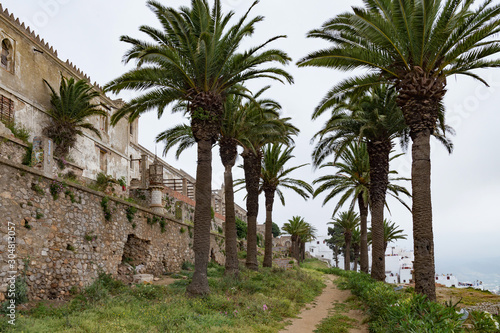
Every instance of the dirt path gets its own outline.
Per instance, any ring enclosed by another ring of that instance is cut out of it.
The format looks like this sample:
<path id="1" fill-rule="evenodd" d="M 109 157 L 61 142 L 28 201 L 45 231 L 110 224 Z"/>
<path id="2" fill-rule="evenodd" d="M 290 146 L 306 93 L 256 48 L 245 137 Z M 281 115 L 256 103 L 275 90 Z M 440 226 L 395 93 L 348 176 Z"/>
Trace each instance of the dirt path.
<path id="1" fill-rule="evenodd" d="M 326 287 L 321 295 L 315 299 L 312 303 L 306 306 L 306 309 L 299 314 L 299 318 L 292 319 L 291 324 L 281 331 L 279 333 L 304 333 L 313 332 L 322 319 L 329 316 L 329 310 L 333 308 L 335 304 L 345 302 L 351 294 L 348 290 L 338 290 L 333 282 L 338 277 L 334 275 L 327 275 L 325 279 Z M 350 329 L 349 333 L 369 333 L 368 328 L 366 324 L 364 325 L 361 324 L 365 314 L 358 310 L 351 310 L 344 314 L 358 321 L 358 328 L 354 329 Z"/>

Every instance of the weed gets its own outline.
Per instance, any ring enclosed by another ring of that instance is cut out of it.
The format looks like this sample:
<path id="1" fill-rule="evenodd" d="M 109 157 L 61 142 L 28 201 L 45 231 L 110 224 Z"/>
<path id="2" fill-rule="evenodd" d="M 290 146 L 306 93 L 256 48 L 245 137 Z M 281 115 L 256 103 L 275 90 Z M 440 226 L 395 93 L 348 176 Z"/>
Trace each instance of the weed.
<path id="1" fill-rule="evenodd" d="M 165 218 L 161 218 L 159 222 L 161 231 L 161 233 L 164 233 L 166 230 L 166 220 Z"/>
<path id="2" fill-rule="evenodd" d="M 36 213 L 36 219 L 40 219 L 44 217 L 44 215 L 41 211 L 37 210 Z"/>
<path id="3" fill-rule="evenodd" d="M 97 240 L 97 235 L 94 235 L 93 232 L 90 232 L 85 234 L 84 239 L 89 242 Z"/>
<path id="4" fill-rule="evenodd" d="M 26 150 L 21 163 L 24 165 L 28 166 L 32 166 L 32 159 L 33 147 L 32 143 L 28 143 L 28 147 L 26 147 Z"/>
<path id="5" fill-rule="evenodd" d="M 80 202 L 80 200 L 78 197 L 78 201 L 76 198 L 74 194 L 71 190 L 67 189 L 66 190 L 65 192 L 64 192 L 66 196 L 69 196 L 71 202 L 74 203 Z"/>
<path id="6" fill-rule="evenodd" d="M 186 232 L 186 229 L 183 227 L 182 226 L 179 230 L 180 233 L 182 234 Z"/>
<path id="7" fill-rule="evenodd" d="M 37 193 L 38 195 L 42 196 L 46 193 L 44 191 L 40 186 L 40 185 L 36 183 L 32 183 L 31 185 L 31 189 Z"/>
<path id="8" fill-rule="evenodd" d="M 73 245 L 69 244 L 68 243 L 66 248 L 67 250 L 75 252 L 75 247 Z"/>
<path id="9" fill-rule="evenodd" d="M 125 211 L 126 211 L 126 217 L 130 224 L 131 222 L 132 224 L 135 215 L 137 211 L 137 208 L 133 206 L 128 206 L 130 207 L 127 207 Z"/>
<path id="10" fill-rule="evenodd" d="M 112 213 L 109 207 L 109 197 L 105 196 L 101 201 L 101 206 L 103 210 L 104 217 L 107 222 L 111 221 L 112 215 Z"/>
<path id="11" fill-rule="evenodd" d="M 30 136 L 31 130 L 28 128 L 20 124 L 17 124 L 13 121 L 5 123 L 5 125 L 12 133 L 15 137 L 21 140 L 26 143 L 28 143 L 28 140 Z"/>

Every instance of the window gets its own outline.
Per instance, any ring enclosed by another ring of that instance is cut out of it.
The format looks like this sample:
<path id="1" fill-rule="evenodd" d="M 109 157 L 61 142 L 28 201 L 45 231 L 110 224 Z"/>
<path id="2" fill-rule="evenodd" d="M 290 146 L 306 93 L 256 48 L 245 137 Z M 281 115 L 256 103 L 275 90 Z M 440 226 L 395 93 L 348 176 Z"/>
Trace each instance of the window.
<path id="1" fill-rule="evenodd" d="M 12 69 L 12 57 L 13 53 L 12 46 L 11 42 L 7 39 L 2 40 L 2 47 L 0 57 L 0 66 L 9 71 L 13 70 Z"/>
<path id="2" fill-rule="evenodd" d="M 7 123 L 13 122 L 14 118 L 14 104 L 12 100 L 2 95 L 0 95 L 0 121 Z"/>
<path id="3" fill-rule="evenodd" d="M 317 241 L 317 244 L 320 244 L 320 241 Z"/>
<path id="4" fill-rule="evenodd" d="M 130 124 L 129 128 L 130 132 L 130 135 L 133 136 L 133 124 Z"/>
<path id="5" fill-rule="evenodd" d="M 133 157 L 134 156 L 130 155 L 130 168 L 132 172 L 134 170 L 133 161 Z"/>

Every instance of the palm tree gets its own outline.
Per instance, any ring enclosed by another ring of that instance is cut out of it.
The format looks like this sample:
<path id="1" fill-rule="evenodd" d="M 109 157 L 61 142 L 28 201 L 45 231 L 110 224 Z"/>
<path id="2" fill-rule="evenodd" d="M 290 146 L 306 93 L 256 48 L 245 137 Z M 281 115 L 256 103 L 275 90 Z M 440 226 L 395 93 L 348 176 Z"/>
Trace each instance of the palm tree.
<path id="1" fill-rule="evenodd" d="M 353 254 L 354 258 L 353 257 L 354 266 L 353 270 L 357 272 L 358 259 L 360 256 L 360 248 L 361 236 L 361 232 L 359 228 L 357 228 L 352 232 L 352 236 L 351 245 L 353 250 Z"/>
<path id="2" fill-rule="evenodd" d="M 309 193 L 313 193 L 313 189 L 309 184 L 304 181 L 287 177 L 291 172 L 306 165 L 304 164 L 290 168 L 285 168 L 285 165 L 294 157 L 292 154 L 294 147 L 285 147 L 281 144 L 268 144 L 263 149 L 263 158 L 261 172 L 261 179 L 260 190 L 265 193 L 266 214 L 265 231 L 265 251 L 263 265 L 265 267 L 272 267 L 272 224 L 273 222 L 272 215 L 275 193 L 278 194 L 282 204 L 285 205 L 285 198 L 280 188 L 286 188 L 294 191 L 305 199 L 309 198 Z"/>
<path id="3" fill-rule="evenodd" d="M 383 227 L 384 233 L 384 254 L 387 249 L 388 244 L 392 242 L 393 241 L 400 239 L 407 239 L 407 235 L 402 233 L 405 231 L 401 229 L 398 229 L 399 226 L 395 226 L 395 222 L 389 221 L 391 220 L 384 219 Z M 369 243 L 370 241 L 371 243 L 372 236 L 371 229 L 368 234 Z"/>
<path id="4" fill-rule="evenodd" d="M 282 230 L 291 236 L 292 245 L 291 250 L 292 256 L 298 261 L 300 261 L 300 235 L 308 234 L 309 224 L 305 222 L 303 217 L 295 216 L 283 225 Z"/>
<path id="5" fill-rule="evenodd" d="M 344 259 L 344 270 L 350 270 L 350 254 L 351 248 L 352 234 L 357 227 L 358 227 L 360 223 L 360 219 L 358 214 L 351 210 L 340 213 L 338 217 L 333 219 L 333 222 L 329 222 L 329 224 L 333 224 L 342 229 L 343 231 L 345 244 Z"/>
<path id="6" fill-rule="evenodd" d="M 435 273 L 430 180 L 430 137 L 435 130 L 441 103 L 446 91 L 446 77 L 461 73 L 487 84 L 474 70 L 484 68 L 500 67 L 500 60 L 491 58 L 500 52 L 497 40 L 493 36 L 498 33 L 500 22 L 500 5 L 491 6 L 490 0 L 476 6 L 475 0 L 419 0 L 411 1 L 389 0 L 363 0 L 366 8 L 353 8 L 353 12 L 343 13 L 328 21 L 319 29 L 309 32 L 308 37 L 319 38 L 332 42 L 332 47 L 312 53 L 298 62 L 300 66 L 313 66 L 347 70 L 358 68 L 369 69 L 369 73 L 345 80 L 330 90 L 322 103 L 326 105 L 343 99 L 345 91 L 360 90 L 386 82 L 392 82 L 398 91 L 398 103 L 401 108 L 413 142 L 412 151 L 412 180 L 415 269 L 415 291 L 425 294 L 432 300 L 436 299 L 434 277 Z"/>
<path id="7" fill-rule="evenodd" d="M 279 104 L 272 100 L 263 100 L 259 101 L 249 101 L 246 111 L 253 115 L 252 120 L 247 122 L 239 132 L 240 138 L 239 143 L 243 148 L 241 155 L 243 158 L 244 180 L 247 193 L 247 221 L 248 225 L 246 266 L 250 269 L 254 270 L 258 270 L 257 253 L 257 226 L 258 204 L 260 177 L 261 178 L 262 149 L 266 144 L 274 142 L 289 144 L 293 142 L 290 136 L 298 134 L 298 129 L 289 122 L 290 118 L 279 118 L 278 111 L 282 108 Z M 268 89 L 268 86 L 258 93 L 258 95 Z"/>
<path id="8" fill-rule="evenodd" d="M 147 42 L 124 35 L 121 40 L 130 44 L 131 48 L 125 55 L 125 62 L 137 60 L 137 68 L 133 69 L 107 84 L 105 89 L 116 93 L 126 89 L 144 91 L 141 95 L 133 99 L 113 115 L 112 124 L 127 115 L 130 122 L 145 112 L 156 109 L 160 118 L 167 106 L 176 101 L 187 101 L 193 135 L 197 143 L 198 157 L 196 179 L 196 197 L 194 238 L 195 270 L 191 284 L 187 288 L 187 292 L 192 295 L 201 295 L 209 293 L 208 279 L 206 274 L 210 247 L 211 193 L 212 171 L 212 145 L 217 141 L 221 128 L 224 102 L 229 93 L 237 91 L 236 86 L 248 80 L 265 77 L 275 80 L 293 82 L 292 77 L 282 69 L 262 66 L 272 62 L 287 64 L 290 59 L 287 54 L 279 50 L 264 50 L 269 43 L 284 36 L 276 36 L 244 53 L 236 53 L 243 39 L 253 34 L 256 24 L 264 19 L 260 15 L 248 21 L 248 16 L 256 1 L 236 24 L 228 26 L 234 12 L 223 14 L 220 0 L 215 0 L 212 10 L 206 0 L 191 0 L 191 7 L 182 7 L 178 10 L 164 6 L 157 1 L 151 0 L 146 2 L 160 22 L 162 29 L 144 26 L 139 29 L 154 41 Z"/>
<path id="9" fill-rule="evenodd" d="M 351 198 L 350 210 L 352 210 L 356 202 L 360 212 L 361 228 L 363 234 L 367 225 L 368 208 L 369 200 L 369 183 L 370 179 L 369 174 L 370 170 L 369 163 L 369 158 L 366 149 L 366 145 L 363 143 L 352 142 L 349 146 L 336 156 L 336 159 L 340 159 L 340 162 L 329 162 L 320 166 L 320 168 L 330 167 L 334 167 L 339 170 L 333 175 L 327 175 L 314 180 L 313 184 L 322 184 L 314 191 L 314 197 L 318 196 L 321 192 L 330 191 L 323 202 L 323 206 L 330 200 L 338 195 L 342 194 L 333 212 L 332 217 Z M 368 273 L 368 252 L 367 245 L 361 241 L 361 271 Z M 327 155 L 320 152 L 325 151 L 322 147 L 322 140 L 320 140 L 313 153 L 313 162 L 316 166 L 324 159 L 318 155 Z"/>
<path id="10" fill-rule="evenodd" d="M 94 116 L 108 116 L 106 112 L 99 108 L 100 104 L 93 104 L 92 100 L 100 96 L 98 92 L 84 80 L 75 81 L 74 78 L 66 78 L 61 76 L 59 95 L 55 90 L 45 79 L 44 81 L 51 91 L 51 108 L 46 112 L 50 117 L 49 124 L 43 129 L 43 133 L 52 140 L 56 146 L 54 152 L 56 156 L 63 158 L 68 155 L 70 148 L 74 147 L 78 135 L 83 135 L 82 129 L 87 129 L 93 132 L 101 139 L 101 135 L 98 129 L 88 122 L 88 118 Z"/>
<path id="11" fill-rule="evenodd" d="M 383 226 L 385 199 L 388 183 L 390 153 L 393 147 L 393 139 L 400 137 L 403 145 L 407 136 L 406 125 L 401 111 L 396 102 L 397 93 L 395 89 L 390 89 L 386 86 L 376 86 L 368 93 L 361 97 L 348 99 L 333 105 L 332 117 L 327 122 L 317 135 L 320 139 L 314 157 L 319 160 L 324 159 L 326 155 L 332 152 L 338 153 L 346 148 L 351 142 L 362 141 L 366 143 L 369 160 L 370 180 L 369 192 L 370 196 L 371 222 L 374 235 L 372 253 L 372 267 L 371 274 L 373 278 L 381 281 L 385 280 L 385 259 L 383 247 Z M 366 218 L 362 218 L 361 227 L 361 271 L 368 273 L 367 227 Z"/>
<path id="12" fill-rule="evenodd" d="M 299 258 L 299 262 L 305 260 L 305 244 L 312 241 L 316 239 L 316 235 L 317 229 L 308 223 L 306 223 L 306 225 L 305 230 L 301 233 L 299 235 L 299 239 L 298 237 L 299 242 L 298 246 Z"/>

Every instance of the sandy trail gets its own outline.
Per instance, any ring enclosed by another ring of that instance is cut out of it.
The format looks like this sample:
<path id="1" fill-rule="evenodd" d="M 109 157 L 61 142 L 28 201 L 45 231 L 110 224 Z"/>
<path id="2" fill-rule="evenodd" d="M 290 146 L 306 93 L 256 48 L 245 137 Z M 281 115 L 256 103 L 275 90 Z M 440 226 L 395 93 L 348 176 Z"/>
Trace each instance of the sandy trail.
<path id="1" fill-rule="evenodd" d="M 312 303 L 307 305 L 305 310 L 304 310 L 299 314 L 299 318 L 295 318 L 291 320 L 291 324 L 281 331 L 279 333 L 304 333 L 313 332 L 322 319 L 328 317 L 330 308 L 331 310 L 336 303 L 344 303 L 351 294 L 348 290 L 338 290 L 333 282 L 338 277 L 334 275 L 327 275 L 325 279 L 326 286 L 322 294 L 315 299 Z M 358 321 L 358 328 L 349 329 L 349 332 L 354 333 L 369 333 L 367 324 L 361 325 L 362 321 L 364 318 L 364 314 L 358 310 L 353 310 L 343 314 Z"/>

